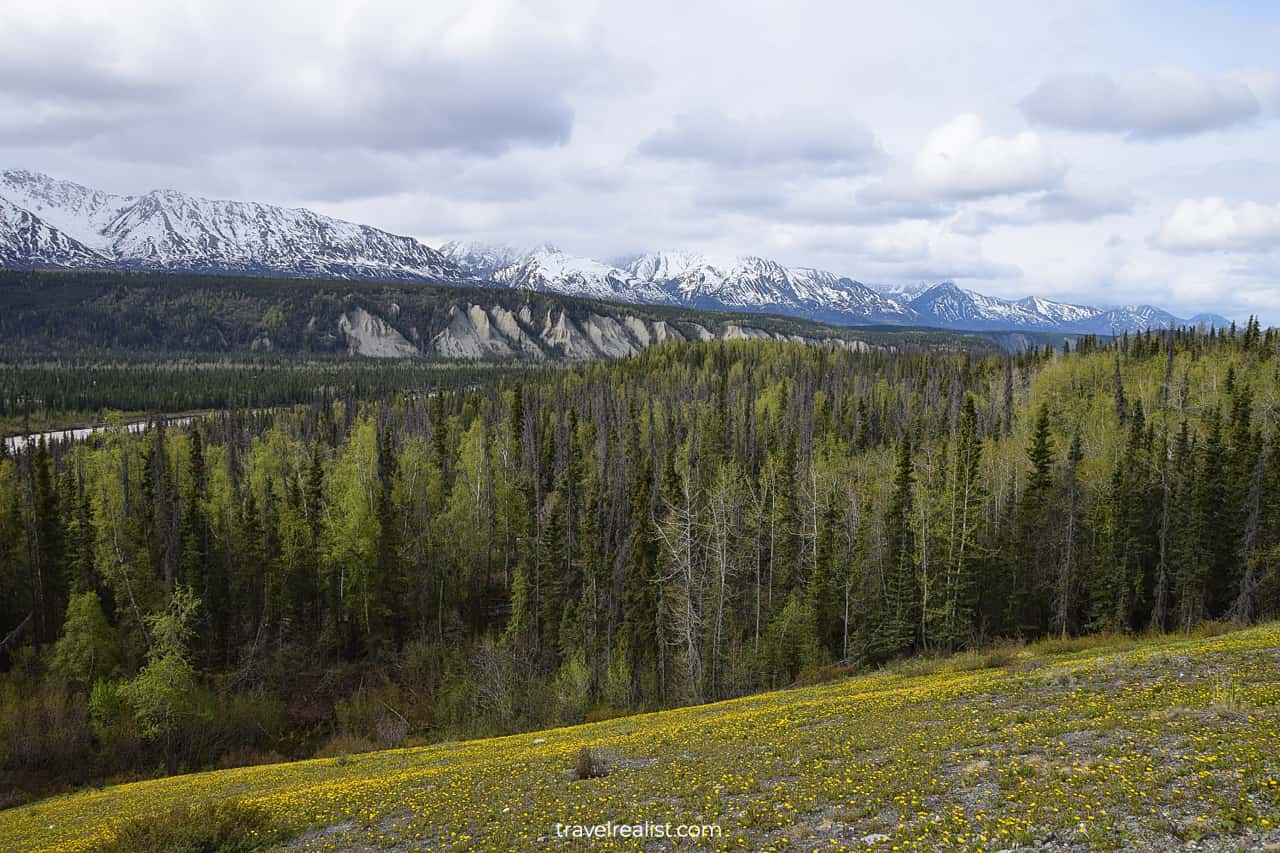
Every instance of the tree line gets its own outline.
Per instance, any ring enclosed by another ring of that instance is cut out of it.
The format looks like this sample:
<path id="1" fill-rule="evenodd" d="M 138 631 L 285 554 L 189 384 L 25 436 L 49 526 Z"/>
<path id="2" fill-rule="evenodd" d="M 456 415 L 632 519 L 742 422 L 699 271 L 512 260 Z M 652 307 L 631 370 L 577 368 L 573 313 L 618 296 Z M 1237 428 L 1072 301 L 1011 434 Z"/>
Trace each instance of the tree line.
<path id="1" fill-rule="evenodd" d="M 490 379 L 497 371 L 518 372 L 519 366 L 488 363 L 455 363 L 315 357 L 305 360 L 294 357 L 264 356 L 253 359 L 211 358 L 113 361 L 85 356 L 77 358 L 14 361 L 0 364 L 0 429 L 9 434 L 83 424 L 101 416 L 104 411 L 179 413 L 196 410 L 263 407 L 325 400 L 366 401 L 403 393 L 425 393 L 436 387 L 464 387 Z"/>
<path id="2" fill-rule="evenodd" d="M 1205 620 L 1255 621 L 1280 616 L 1280 438 L 1273 416 L 1280 398 L 1280 335 L 1251 320 L 1245 329 L 1152 332 L 1003 357 L 960 352 L 864 352 L 761 341 L 662 345 L 625 360 L 498 376 L 472 387 L 373 400 L 327 399 L 284 411 L 228 411 L 189 427 L 110 432 L 78 444 L 38 445 L 0 463 L 0 717 L 0 759 L 12 768 L 56 768 L 46 775 L 204 766 L 248 751 L 287 755 L 400 743 L 408 738 L 489 733 L 724 698 L 823 676 L 825 666 L 872 667 L 903 656 L 980 646 L 994 640 L 1105 631 L 1189 630 Z M 55 744 L 32 730 L 75 733 Z"/>

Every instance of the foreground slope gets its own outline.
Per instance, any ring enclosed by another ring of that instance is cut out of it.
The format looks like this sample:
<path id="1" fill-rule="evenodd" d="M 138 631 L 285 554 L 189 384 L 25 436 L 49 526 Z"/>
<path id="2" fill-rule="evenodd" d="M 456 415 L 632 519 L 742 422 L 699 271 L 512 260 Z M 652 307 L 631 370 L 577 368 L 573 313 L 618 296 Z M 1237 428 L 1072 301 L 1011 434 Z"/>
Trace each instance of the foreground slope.
<path id="1" fill-rule="evenodd" d="M 702 840 L 702 847 L 745 849 L 1001 849 L 1031 843 L 1046 849 L 1271 849 L 1280 832 L 1280 623 L 1214 637 L 1052 642 L 1020 650 L 911 662 L 894 671 L 733 701 L 524 735 L 281 765 L 229 770 L 123 785 L 62 797 L 0 814 L 0 850 L 84 850 L 110 835 L 113 820 L 166 812 L 175 805 L 211 800 L 235 800 L 262 805 L 294 834 L 295 849 L 526 849 L 557 845 L 555 823 L 647 822 L 721 825 L 723 838 Z M 573 754 L 585 745 L 594 748 L 609 770 L 603 777 L 578 781 L 572 777 Z M 616 837 L 592 847 L 633 849 L 636 842 Z M 671 842 L 649 840 L 646 849 L 667 849 Z"/>

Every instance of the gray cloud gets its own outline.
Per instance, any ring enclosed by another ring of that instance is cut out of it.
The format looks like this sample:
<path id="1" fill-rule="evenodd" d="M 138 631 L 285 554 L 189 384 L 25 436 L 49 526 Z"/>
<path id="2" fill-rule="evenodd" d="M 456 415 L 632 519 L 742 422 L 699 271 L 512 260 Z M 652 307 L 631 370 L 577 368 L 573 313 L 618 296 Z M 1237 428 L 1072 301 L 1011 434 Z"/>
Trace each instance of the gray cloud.
<path id="1" fill-rule="evenodd" d="M 87 141 L 119 157 L 188 162 L 202 154 L 224 157 L 230 152 L 275 147 L 298 157 L 308 152 L 379 152 L 405 156 L 434 151 L 462 152 L 471 157 L 492 157 L 518 147 L 555 147 L 569 142 L 575 122 L 574 90 L 599 85 L 611 75 L 609 59 L 590 43 L 546 29 L 517 39 L 510 30 L 472 32 L 478 25 L 441 13 L 442 20 L 405 21 L 400 45 L 392 45 L 355 26 L 331 44 L 308 44 L 304 33 L 279 43 L 239 43 L 235 25 L 221 19 L 221 28 L 202 29 L 180 14 L 155 22 L 166 37 L 130 47 L 124 38 L 86 37 L 84 26 L 13 28 L 0 12 L 0 145 L 83 146 Z M 451 35 L 459 45 L 443 48 Z"/>
<path id="2" fill-rule="evenodd" d="M 1110 76 L 1098 73 L 1061 75 L 1046 80 L 1019 103 L 1024 115 L 1034 123 L 1066 130 L 1122 134 L 1133 140 L 1155 140 L 1225 129 L 1255 120 L 1263 112 L 1259 98 L 1245 80 L 1229 77 L 1209 79 L 1179 69 L 1153 69 L 1117 81 Z"/>
<path id="3" fill-rule="evenodd" d="M 1124 190 L 1094 191 L 1077 191 L 1065 188 L 1057 188 L 1026 198 L 1022 205 L 1013 209 L 993 210 L 978 208 L 963 210 L 952 223 L 952 229 L 965 235 L 976 236 L 1000 226 L 1021 226 L 1060 223 L 1082 223 L 1093 222 L 1109 216 L 1124 215 L 1133 212 L 1135 200 L 1132 194 Z"/>
<path id="4" fill-rule="evenodd" d="M 865 172 L 879 162 L 882 155 L 875 137 L 867 127 L 853 122 L 840 126 L 817 127 L 808 118 L 746 119 L 731 118 L 716 110 L 677 114 L 670 127 L 657 130 L 640 144 L 638 152 L 656 158 L 695 161 L 726 167 L 771 166 L 786 164 L 805 164 L 835 168 L 852 173 Z"/>
<path id="5" fill-rule="evenodd" d="M 952 212 L 951 205 L 916 194 L 898 194 L 884 189 L 879 183 L 873 183 L 855 192 L 847 203 L 822 198 L 799 200 L 789 209 L 796 221 L 804 221 L 861 225 L 888 224 L 912 220 L 936 220 L 944 218 Z"/>

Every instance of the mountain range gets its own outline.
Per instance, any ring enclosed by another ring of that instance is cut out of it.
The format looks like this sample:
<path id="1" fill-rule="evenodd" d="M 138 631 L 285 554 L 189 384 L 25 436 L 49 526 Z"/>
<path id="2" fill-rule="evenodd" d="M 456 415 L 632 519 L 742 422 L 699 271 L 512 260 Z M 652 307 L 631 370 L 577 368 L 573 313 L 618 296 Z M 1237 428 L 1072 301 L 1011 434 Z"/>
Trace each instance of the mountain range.
<path id="1" fill-rule="evenodd" d="M 1231 321 L 1215 314 L 1181 318 L 1154 306 L 1099 307 L 1057 302 L 1033 296 L 1018 300 L 996 298 L 946 282 L 912 288 L 879 288 L 821 269 L 785 266 L 767 258 L 749 256 L 718 264 L 691 252 L 653 252 L 611 263 L 572 255 L 547 244 L 523 251 L 503 246 L 449 243 L 436 250 L 416 239 L 317 214 L 308 210 L 248 202 L 210 200 L 171 190 L 154 190 L 138 196 L 116 195 L 27 170 L 0 171 L 0 266 L 21 269 L 111 269 L 375 280 L 504 287 L 616 301 L 747 312 L 776 313 L 843 325 L 901 325 L 963 330 L 1019 330 L 1081 334 L 1108 334 L 1188 324 L 1225 325 Z"/>

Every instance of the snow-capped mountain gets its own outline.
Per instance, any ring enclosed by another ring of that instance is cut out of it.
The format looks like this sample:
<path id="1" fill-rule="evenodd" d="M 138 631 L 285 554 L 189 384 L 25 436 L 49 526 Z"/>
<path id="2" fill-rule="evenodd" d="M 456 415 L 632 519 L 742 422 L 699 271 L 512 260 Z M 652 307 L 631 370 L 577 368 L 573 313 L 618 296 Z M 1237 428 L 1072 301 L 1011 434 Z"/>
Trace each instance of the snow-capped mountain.
<path id="1" fill-rule="evenodd" d="M 171 190 L 154 190 L 138 196 L 116 195 L 38 173 L 14 170 L 0 173 L 0 266 L 23 268 L 102 268 L 217 273 L 240 273 L 500 286 L 632 303 L 652 303 L 734 311 L 779 313 L 840 324 L 897 324 L 965 330 L 1019 330 L 1108 334 L 1186 323 L 1152 305 L 1102 308 L 1051 301 L 1034 295 L 1017 301 L 987 296 L 951 283 L 872 287 L 848 277 L 810 267 L 790 267 L 756 255 L 717 264 L 694 252 L 656 251 L 613 263 L 569 254 L 547 244 L 528 249 L 450 242 L 438 251 L 417 240 L 300 209 L 245 202 L 210 200 Z M 1199 315 L 1191 322 L 1220 325 L 1230 322 L 1216 315 Z"/>
<path id="2" fill-rule="evenodd" d="M 634 272 L 649 271 L 655 276 L 667 272 L 678 273 L 664 281 L 656 278 L 652 280 L 683 303 L 697 307 L 736 310 L 777 311 L 837 322 L 906 322 L 912 319 L 910 310 L 901 303 L 878 293 L 860 282 L 825 271 L 805 267 L 789 268 L 769 259 L 753 256 L 742 257 L 721 267 L 687 255 L 678 255 L 673 262 L 666 252 L 657 256 L 645 255 L 631 264 Z"/>
<path id="3" fill-rule="evenodd" d="M 1011 300 L 988 296 L 959 287 L 952 282 L 944 282 L 928 288 L 910 300 L 909 305 L 916 313 L 918 324 L 954 329 L 983 330 L 1021 329 L 1071 333 L 1109 335 L 1151 329 L 1163 329 L 1189 324 L 1226 326 L 1230 321 L 1218 315 L 1201 315 L 1189 321 L 1179 318 L 1167 311 L 1148 305 L 1103 308 L 1058 302 L 1036 297 Z"/>
<path id="4" fill-rule="evenodd" d="M 88 257 L 80 252 L 60 263 L 21 255 L 7 265 L 108 266 L 198 272 L 234 272 L 423 281 L 454 281 L 465 277 L 439 253 L 415 239 L 297 209 L 247 202 L 209 200 L 170 190 L 155 190 L 139 196 L 113 195 L 25 170 L 0 172 L 0 197 L 38 222 L 37 226 L 90 250 Z"/>
<path id="5" fill-rule="evenodd" d="M 807 268 L 789 268 L 766 258 L 748 256 L 720 266 L 697 254 L 679 251 L 646 253 L 615 264 L 570 255 L 548 244 L 523 252 L 508 247 L 450 243 L 442 247 L 442 253 L 465 272 L 506 286 L 620 301 L 680 305 L 706 309 L 777 312 L 843 323 L 910 323 L 915 317 L 906 305 L 853 280 L 824 271 Z"/>
<path id="6" fill-rule="evenodd" d="M 985 328 L 996 325 L 1008 328 L 1049 328 L 1054 324 L 1048 319 L 1042 317 L 1018 303 L 987 296 L 961 288 L 951 282 L 944 282 L 927 290 L 911 300 L 910 304 L 922 321 L 950 328 Z"/>
<path id="7" fill-rule="evenodd" d="M 18 266 L 32 268 L 96 267 L 102 265 L 105 259 L 79 241 L 44 222 L 28 211 L 0 197 L 0 266 Z"/>
<path id="8" fill-rule="evenodd" d="M 1222 315 L 1214 313 L 1199 313 L 1190 318 L 1185 322 L 1189 325 L 1197 327 L 1215 327 L 1220 329 L 1229 327 L 1233 321 Z"/>

